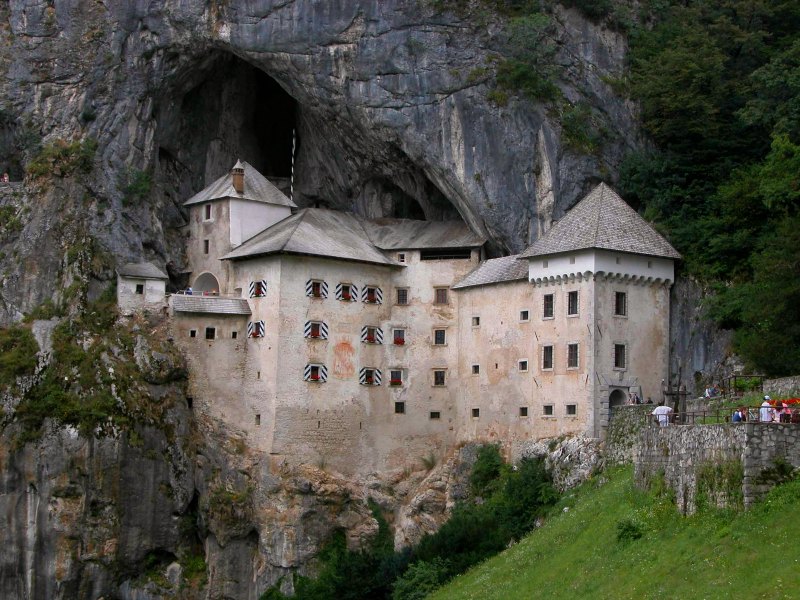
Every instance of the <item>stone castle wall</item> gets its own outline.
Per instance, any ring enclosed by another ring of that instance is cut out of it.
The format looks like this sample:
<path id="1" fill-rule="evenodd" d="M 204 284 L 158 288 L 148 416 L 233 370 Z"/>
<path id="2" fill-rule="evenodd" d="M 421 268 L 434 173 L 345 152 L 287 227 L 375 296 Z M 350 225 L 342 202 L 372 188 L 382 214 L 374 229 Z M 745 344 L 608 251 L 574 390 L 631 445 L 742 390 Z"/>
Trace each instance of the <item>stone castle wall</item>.
<path id="1" fill-rule="evenodd" d="M 782 459 L 795 467 L 800 466 L 800 429 L 796 425 L 748 423 L 732 424 L 660 427 L 649 425 L 640 431 L 638 443 L 634 448 L 635 482 L 639 487 L 647 487 L 662 476 L 665 485 L 674 492 L 677 506 L 683 513 L 692 514 L 702 502 L 722 506 L 741 503 L 747 508 L 761 498 L 776 483 L 772 475 L 777 459 Z"/>
<path id="2" fill-rule="evenodd" d="M 795 394 L 800 394 L 800 375 L 769 380 L 765 380 L 763 384 L 763 390 L 765 394 L 777 396 L 785 396 Z"/>

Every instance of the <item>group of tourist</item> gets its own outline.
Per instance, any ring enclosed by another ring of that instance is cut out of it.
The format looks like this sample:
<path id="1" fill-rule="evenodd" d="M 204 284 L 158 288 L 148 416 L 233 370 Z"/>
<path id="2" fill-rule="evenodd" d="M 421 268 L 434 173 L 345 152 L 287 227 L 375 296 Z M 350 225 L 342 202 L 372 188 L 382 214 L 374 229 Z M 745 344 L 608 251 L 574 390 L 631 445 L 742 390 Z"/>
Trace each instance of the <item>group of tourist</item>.
<path id="1" fill-rule="evenodd" d="M 791 410 L 786 401 L 773 401 L 769 395 L 765 395 L 759 411 L 759 422 L 765 422 L 788 423 L 800 423 L 800 409 Z"/>

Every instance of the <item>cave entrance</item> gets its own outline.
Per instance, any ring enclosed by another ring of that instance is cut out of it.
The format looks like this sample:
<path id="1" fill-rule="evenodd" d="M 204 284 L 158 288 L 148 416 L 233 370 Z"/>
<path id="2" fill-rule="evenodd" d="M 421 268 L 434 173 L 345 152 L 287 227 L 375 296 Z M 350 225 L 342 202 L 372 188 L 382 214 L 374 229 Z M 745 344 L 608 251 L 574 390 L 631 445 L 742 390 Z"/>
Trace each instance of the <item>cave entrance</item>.
<path id="1" fill-rule="evenodd" d="M 272 77 L 236 56 L 223 52 L 214 52 L 199 59 L 194 68 L 183 69 L 182 74 L 160 103 L 158 121 L 161 125 L 158 136 L 159 152 L 159 165 L 167 180 L 175 183 L 177 200 L 187 198 L 230 170 L 238 158 L 247 161 L 288 195 L 292 163 L 293 134 L 296 126 L 297 103 Z"/>

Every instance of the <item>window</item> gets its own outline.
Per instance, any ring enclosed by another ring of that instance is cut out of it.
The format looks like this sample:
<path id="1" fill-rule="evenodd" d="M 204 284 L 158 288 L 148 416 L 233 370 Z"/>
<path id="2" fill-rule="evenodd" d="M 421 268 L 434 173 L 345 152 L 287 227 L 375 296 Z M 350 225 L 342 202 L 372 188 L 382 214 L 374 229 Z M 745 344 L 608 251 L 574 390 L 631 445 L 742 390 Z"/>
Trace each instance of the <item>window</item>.
<path id="1" fill-rule="evenodd" d="M 473 364 L 471 368 L 472 368 L 472 374 L 475 375 L 479 375 L 480 373 L 480 366 L 477 364 Z"/>
<path id="2" fill-rule="evenodd" d="M 519 416 L 523 418 L 526 417 L 528 417 L 528 407 L 524 406 L 526 407 L 520 407 L 519 410 Z"/>
<path id="3" fill-rule="evenodd" d="M 144 293 L 144 284 L 136 284 L 135 291 L 136 294 L 139 295 L 143 295 Z"/>
<path id="4" fill-rule="evenodd" d="M 261 422 L 261 416 L 260 414 L 256 414 L 255 417 L 255 424 L 256 426 L 260 426 Z"/>
<path id="5" fill-rule="evenodd" d="M 207 239 L 205 240 L 203 240 L 204 255 L 205 254 L 209 254 L 210 244 L 209 240 Z"/>
<path id="6" fill-rule="evenodd" d="M 542 268 L 548 268 L 549 264 L 548 265 L 548 260 L 543 260 L 542 263 Z"/>
<path id="7" fill-rule="evenodd" d="M 205 332 L 205 339 L 207 340 L 211 340 L 215 339 L 216 335 L 216 331 L 214 327 L 206 327 Z"/>
<path id="8" fill-rule="evenodd" d="M 360 383 L 363 385 L 376 385 L 376 369 L 368 368 L 363 368 L 362 371 L 362 375 Z"/>
<path id="9" fill-rule="evenodd" d="M 617 264 L 621 264 L 621 258 L 619 257 L 615 257 L 615 263 Z"/>
<path id="10" fill-rule="evenodd" d="M 326 323 L 321 321 L 309 321 L 305 323 L 304 330 L 304 337 L 311 339 L 328 339 L 328 327 Z"/>
<path id="11" fill-rule="evenodd" d="M 265 336 L 265 323 L 262 319 L 261 321 L 252 322 L 248 322 L 247 333 L 248 338 L 261 338 Z"/>
<path id="12" fill-rule="evenodd" d="M 429 418 L 432 420 L 439 420 L 440 418 L 440 411 L 431 411 L 429 414 Z"/>
<path id="13" fill-rule="evenodd" d="M 479 418 L 480 414 L 480 409 L 478 408 L 473 408 L 471 411 L 472 418 L 474 419 Z"/>
<path id="14" fill-rule="evenodd" d="M 554 317 L 554 294 L 545 294 L 543 297 L 543 318 L 548 319 Z"/>
<path id="15" fill-rule="evenodd" d="M 381 304 L 383 299 L 381 289 L 377 287 L 371 287 L 369 286 L 365 288 L 364 287 L 362 300 L 364 303 L 377 304 Z"/>
<path id="16" fill-rule="evenodd" d="M 473 316 L 472 319 L 472 325 L 473 327 L 477 327 L 480 326 L 480 316 Z"/>
<path id="17" fill-rule="evenodd" d="M 231 339 L 237 339 L 238 337 L 238 332 L 236 331 L 232 331 L 231 334 Z"/>
<path id="18" fill-rule="evenodd" d="M 402 371 L 401 369 L 391 369 L 390 372 L 390 386 L 401 386 L 403 382 Z"/>
<path id="19" fill-rule="evenodd" d="M 566 407 L 566 415 L 569 416 L 573 416 L 577 415 L 577 405 L 575 404 L 567 404 Z"/>
<path id="20" fill-rule="evenodd" d="M 445 249 L 425 249 L 420 251 L 420 260 L 424 261 L 431 260 L 471 259 L 471 248 L 447 248 Z"/>
<path id="21" fill-rule="evenodd" d="M 361 342 L 369 344 L 381 344 L 383 341 L 382 329 L 372 326 L 366 326 L 362 329 Z"/>
<path id="22" fill-rule="evenodd" d="M 191 410 L 193 407 L 193 397 L 188 397 L 186 398 L 187 402 L 187 408 Z"/>
<path id="23" fill-rule="evenodd" d="M 528 361 L 525 359 L 518 361 L 518 370 L 521 372 L 527 372 L 528 370 Z"/>
<path id="24" fill-rule="evenodd" d="M 249 293 L 250 297 L 256 297 L 258 298 L 266 296 L 267 290 L 267 282 L 264 280 L 259 280 L 257 281 L 251 281 L 249 285 Z"/>
<path id="25" fill-rule="evenodd" d="M 326 282 L 321 280 L 308 280 L 306 283 L 306 296 L 316 298 L 327 298 L 328 294 L 328 286 Z"/>
<path id="26" fill-rule="evenodd" d="M 652 268 L 652 262 L 653 261 L 649 260 L 647 262 L 647 267 L 648 269 Z"/>
<path id="27" fill-rule="evenodd" d="M 405 402 L 399 401 L 394 403 L 394 410 L 395 414 L 405 414 Z"/>
<path id="28" fill-rule="evenodd" d="M 575 316 L 579 314 L 579 306 L 578 302 L 579 298 L 578 295 L 578 291 L 568 291 L 567 306 L 567 316 Z"/>
<path id="29" fill-rule="evenodd" d="M 440 288 L 435 288 L 435 293 L 434 304 L 448 304 L 448 288 L 444 287 Z"/>
<path id="30" fill-rule="evenodd" d="M 320 329 L 320 323 L 316 322 L 312 322 L 310 328 L 309 337 L 312 338 L 320 338 L 321 334 Z"/>
<path id="31" fill-rule="evenodd" d="M 434 329 L 434 345 L 446 345 L 446 329 Z"/>
<path id="32" fill-rule="evenodd" d="M 548 417 L 550 417 L 554 415 L 554 406 L 551 404 L 547 404 L 543 406 L 543 416 Z"/>
<path id="33" fill-rule="evenodd" d="M 572 369 L 578 368 L 579 364 L 578 351 L 579 347 L 578 343 L 569 343 L 568 347 L 567 368 Z"/>
<path id="34" fill-rule="evenodd" d="M 527 310 L 521 310 L 519 314 L 519 319 L 521 322 L 525 322 L 529 321 L 529 311 Z"/>
<path id="35" fill-rule="evenodd" d="M 193 329 L 189 331 L 189 334 L 190 338 L 196 338 L 197 336 L 197 331 Z"/>
<path id="36" fill-rule="evenodd" d="M 406 261 L 406 254 L 401 252 L 402 253 L 398 253 L 397 258 L 398 262 L 403 263 L 407 262 Z"/>
<path id="37" fill-rule="evenodd" d="M 396 291 L 396 305 L 409 305 L 408 292 L 409 290 L 406 288 L 397 288 Z"/>
<path id="38" fill-rule="evenodd" d="M 433 375 L 434 373 L 434 386 L 446 386 L 446 370 L 434 370 Z"/>
<path id="39" fill-rule="evenodd" d="M 405 329 L 393 329 L 393 343 L 396 345 L 405 345 Z"/>
<path id="40" fill-rule="evenodd" d="M 573 256 L 571 256 L 569 261 L 571 265 L 572 264 L 575 264 L 575 257 Z"/>
<path id="41" fill-rule="evenodd" d="M 625 344 L 614 344 L 614 369 L 626 369 L 626 348 Z"/>
<path id="42" fill-rule="evenodd" d="M 553 345 L 547 345 L 543 346 L 542 361 L 542 370 L 553 370 Z"/>
<path id="43" fill-rule="evenodd" d="M 207 203 L 204 207 L 204 219 L 207 220 L 211 220 L 212 216 L 212 205 Z"/>
<path id="44" fill-rule="evenodd" d="M 326 382 L 327 378 L 327 369 L 325 365 L 321 364 L 307 364 L 304 370 L 304 380 L 314 382 L 320 382 L 318 383 Z"/>
<path id="45" fill-rule="evenodd" d="M 346 301 L 350 301 L 354 300 L 353 286 L 346 284 L 341 284 L 340 289 L 340 299 Z"/>
<path id="46" fill-rule="evenodd" d="M 615 316 L 627 316 L 627 296 L 625 292 L 615 292 L 614 313 Z"/>

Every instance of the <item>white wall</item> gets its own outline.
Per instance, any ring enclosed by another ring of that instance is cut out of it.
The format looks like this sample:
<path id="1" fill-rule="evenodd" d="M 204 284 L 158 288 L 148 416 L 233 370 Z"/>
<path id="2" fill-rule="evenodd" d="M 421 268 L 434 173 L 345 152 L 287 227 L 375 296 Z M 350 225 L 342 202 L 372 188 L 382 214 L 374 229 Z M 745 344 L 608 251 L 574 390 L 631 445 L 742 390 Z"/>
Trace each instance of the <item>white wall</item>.
<path id="1" fill-rule="evenodd" d="M 562 254 L 536 257 L 529 259 L 529 280 L 534 281 L 555 277 L 573 276 L 583 273 L 598 273 L 628 275 L 634 277 L 641 277 L 670 282 L 674 281 L 674 263 L 672 259 L 593 249 L 587 249 Z"/>
<path id="2" fill-rule="evenodd" d="M 290 207 L 239 199 L 230 199 L 230 244 L 233 249 L 256 234 L 270 226 L 290 216 L 291 212 Z"/>
<path id="3" fill-rule="evenodd" d="M 118 305 L 123 311 L 128 310 L 133 310 L 145 308 L 156 309 L 166 306 L 165 280 L 131 278 L 118 275 L 117 284 L 117 301 Z M 136 285 L 144 285 L 143 294 L 136 294 Z"/>

